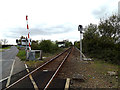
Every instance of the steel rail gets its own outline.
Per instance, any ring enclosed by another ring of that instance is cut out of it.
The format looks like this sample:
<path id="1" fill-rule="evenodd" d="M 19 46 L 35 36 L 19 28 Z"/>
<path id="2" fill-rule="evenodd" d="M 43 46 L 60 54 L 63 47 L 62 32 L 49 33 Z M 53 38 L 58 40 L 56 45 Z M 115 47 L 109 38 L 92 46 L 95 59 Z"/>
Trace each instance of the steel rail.
<path id="1" fill-rule="evenodd" d="M 44 89 L 45 90 L 49 87 L 50 83 L 51 83 L 58 72 L 62 66 L 66 59 L 67 59 L 71 52 L 71 48 L 70 50 L 65 57 L 58 67 L 55 72 L 46 85 Z"/>
<path id="2" fill-rule="evenodd" d="M 69 48 L 56 56 L 51 59 L 43 64 L 32 71 L 24 76 L 13 83 L 1 90 L 5 90 L 8 89 L 21 81 L 27 77 L 35 72 L 39 69 L 46 65 L 60 56 L 71 48 L 72 47 Z"/>

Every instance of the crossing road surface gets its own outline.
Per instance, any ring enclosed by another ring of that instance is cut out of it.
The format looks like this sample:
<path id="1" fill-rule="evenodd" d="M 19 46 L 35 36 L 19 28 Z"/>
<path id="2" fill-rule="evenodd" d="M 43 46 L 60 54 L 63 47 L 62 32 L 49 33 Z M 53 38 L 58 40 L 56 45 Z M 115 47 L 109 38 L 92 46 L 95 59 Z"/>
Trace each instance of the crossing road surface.
<path id="1" fill-rule="evenodd" d="M 15 57 L 17 54 L 19 50 L 14 46 L 13 45 L 10 49 L 6 49 L 4 52 L 0 52 L 0 69 L 1 67 L 0 72 L 0 80 L 5 78 L 9 76 L 11 71 L 11 68 L 13 64 L 14 61 L 15 63 Z"/>

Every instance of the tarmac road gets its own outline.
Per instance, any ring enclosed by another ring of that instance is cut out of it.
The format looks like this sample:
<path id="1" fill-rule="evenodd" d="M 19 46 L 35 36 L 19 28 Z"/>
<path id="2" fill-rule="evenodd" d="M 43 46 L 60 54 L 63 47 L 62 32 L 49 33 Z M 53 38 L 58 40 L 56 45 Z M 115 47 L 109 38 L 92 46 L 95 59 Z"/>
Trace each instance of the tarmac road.
<path id="1" fill-rule="evenodd" d="M 4 50 L 4 52 L 0 52 L 0 69 L 1 67 L 0 72 L 0 80 L 5 78 L 9 76 L 10 74 L 11 69 L 13 62 L 14 61 L 17 54 L 19 50 L 14 46 L 13 46 L 9 49 Z M 1 57 L 2 57 L 2 58 L 1 59 Z"/>
<path id="2" fill-rule="evenodd" d="M 17 57 L 16 56 L 19 50 L 14 46 L 13 46 L 9 49 L 4 50 L 4 52 L 0 52 L 0 90 L 8 84 L 9 85 L 10 84 L 9 81 L 11 82 L 11 77 L 15 75 L 16 73 L 18 76 L 19 72 L 26 71 L 25 68 L 24 62 L 23 62 Z M 18 77 L 17 79 L 19 79 Z"/>

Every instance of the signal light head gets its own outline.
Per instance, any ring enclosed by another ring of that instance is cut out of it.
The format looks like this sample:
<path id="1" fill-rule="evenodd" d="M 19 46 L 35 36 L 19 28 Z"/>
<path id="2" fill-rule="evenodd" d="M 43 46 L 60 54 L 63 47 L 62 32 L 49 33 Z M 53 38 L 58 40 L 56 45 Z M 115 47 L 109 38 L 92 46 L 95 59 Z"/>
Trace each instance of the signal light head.
<path id="1" fill-rule="evenodd" d="M 78 32 L 79 30 L 81 34 L 83 29 L 82 25 L 79 25 L 78 28 Z"/>

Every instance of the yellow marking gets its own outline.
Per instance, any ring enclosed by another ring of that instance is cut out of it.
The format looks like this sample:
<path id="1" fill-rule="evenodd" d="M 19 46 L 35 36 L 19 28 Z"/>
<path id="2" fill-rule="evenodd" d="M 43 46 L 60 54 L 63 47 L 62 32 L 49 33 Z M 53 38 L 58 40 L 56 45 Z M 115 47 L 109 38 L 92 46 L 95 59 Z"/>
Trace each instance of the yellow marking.
<path id="1" fill-rule="evenodd" d="M 70 78 L 67 78 L 64 90 L 69 90 Z"/>
<path id="2" fill-rule="evenodd" d="M 29 75 L 29 77 L 33 85 L 35 90 L 39 90 L 32 76 L 33 75 Z M 25 65 L 26 69 L 28 73 L 30 72 L 26 64 Z"/>

